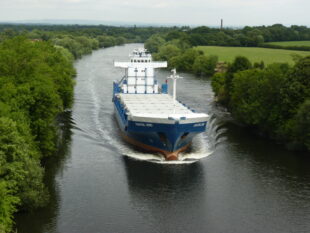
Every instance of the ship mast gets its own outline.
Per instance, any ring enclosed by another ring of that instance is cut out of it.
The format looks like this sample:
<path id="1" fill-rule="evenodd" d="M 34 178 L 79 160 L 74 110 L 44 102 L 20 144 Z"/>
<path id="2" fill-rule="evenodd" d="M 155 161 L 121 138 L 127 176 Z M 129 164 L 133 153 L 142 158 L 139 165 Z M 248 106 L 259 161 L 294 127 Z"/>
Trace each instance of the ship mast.
<path id="1" fill-rule="evenodd" d="M 175 109 L 176 97 L 176 83 L 177 79 L 183 78 L 181 77 L 180 76 L 176 74 L 176 69 L 172 69 L 171 72 L 172 72 L 172 76 L 171 74 L 168 78 L 173 80 L 173 113 L 175 113 Z"/>

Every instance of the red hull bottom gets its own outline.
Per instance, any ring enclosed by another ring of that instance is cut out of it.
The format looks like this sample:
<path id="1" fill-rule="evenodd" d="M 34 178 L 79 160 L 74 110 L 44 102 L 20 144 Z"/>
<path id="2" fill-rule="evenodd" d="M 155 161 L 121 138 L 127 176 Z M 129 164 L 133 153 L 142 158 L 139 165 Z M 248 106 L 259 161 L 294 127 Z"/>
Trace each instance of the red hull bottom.
<path id="1" fill-rule="evenodd" d="M 190 144 L 188 144 L 185 146 L 181 148 L 176 151 L 172 152 L 163 150 L 162 149 L 147 145 L 144 144 L 133 139 L 123 133 L 121 134 L 124 139 L 125 140 L 129 143 L 140 148 L 141 148 L 146 151 L 157 152 L 158 152 L 164 155 L 164 156 L 167 161 L 171 161 L 178 160 L 178 154 L 184 151 L 188 148 Z"/>

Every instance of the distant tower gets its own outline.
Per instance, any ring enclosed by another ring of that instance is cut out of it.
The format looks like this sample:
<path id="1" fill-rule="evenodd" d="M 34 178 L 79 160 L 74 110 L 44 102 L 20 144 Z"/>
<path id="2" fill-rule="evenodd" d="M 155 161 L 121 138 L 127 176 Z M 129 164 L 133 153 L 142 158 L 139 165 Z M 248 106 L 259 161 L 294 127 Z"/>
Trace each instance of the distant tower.
<path id="1" fill-rule="evenodd" d="M 221 26 L 220 28 L 222 31 L 223 27 L 223 19 L 221 19 Z"/>

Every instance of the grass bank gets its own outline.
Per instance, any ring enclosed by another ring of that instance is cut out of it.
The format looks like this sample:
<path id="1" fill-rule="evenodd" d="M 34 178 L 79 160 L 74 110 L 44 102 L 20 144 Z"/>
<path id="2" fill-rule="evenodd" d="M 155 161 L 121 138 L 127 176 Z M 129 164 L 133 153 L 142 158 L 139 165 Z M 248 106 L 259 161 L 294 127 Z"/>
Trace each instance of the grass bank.
<path id="1" fill-rule="evenodd" d="M 232 62 L 236 56 L 244 56 L 248 58 L 252 63 L 264 61 L 265 65 L 277 62 L 278 63 L 285 63 L 294 64 L 293 55 L 298 55 L 303 57 L 305 56 L 309 56 L 310 52 L 306 51 L 296 51 L 281 49 L 258 48 L 254 47 L 232 47 L 210 46 L 197 46 L 196 49 L 203 51 L 207 55 L 215 55 L 219 57 L 219 61 L 228 62 Z"/>

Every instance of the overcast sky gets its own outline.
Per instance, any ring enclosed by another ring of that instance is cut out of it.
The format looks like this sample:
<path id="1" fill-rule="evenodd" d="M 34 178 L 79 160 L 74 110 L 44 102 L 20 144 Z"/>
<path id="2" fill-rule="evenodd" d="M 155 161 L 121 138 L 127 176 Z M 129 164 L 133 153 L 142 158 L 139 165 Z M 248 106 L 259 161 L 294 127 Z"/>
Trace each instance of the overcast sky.
<path id="1" fill-rule="evenodd" d="M 276 23 L 281 23 L 287 25 L 297 24 L 298 25 L 310 25 L 310 0 L 0 0 L 0 21 L 35 20 L 45 20 L 49 19 L 58 20 L 85 20 L 108 21 L 131 23 L 175 24 L 192 25 L 211 25 L 215 26 L 220 24 L 220 19 L 224 18 L 224 25 L 231 26 L 256 25 L 270 25 Z"/>

